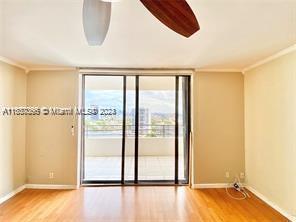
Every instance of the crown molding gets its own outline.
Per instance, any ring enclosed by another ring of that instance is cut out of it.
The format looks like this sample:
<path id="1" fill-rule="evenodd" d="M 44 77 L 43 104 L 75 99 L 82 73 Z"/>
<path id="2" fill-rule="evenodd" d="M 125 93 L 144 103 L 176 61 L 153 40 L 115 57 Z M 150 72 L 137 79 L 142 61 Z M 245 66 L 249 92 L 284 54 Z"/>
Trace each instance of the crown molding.
<path id="1" fill-rule="evenodd" d="M 0 61 L 1 61 L 7 64 L 23 69 L 27 74 L 29 71 L 30 70 L 26 67 L 17 63 L 18 62 L 15 62 L 5 57 L 1 56 L 0 57 Z"/>
<path id="2" fill-rule="evenodd" d="M 255 68 L 274 60 L 280 57 L 290 53 L 296 50 L 296 44 L 293 45 L 278 52 L 261 60 L 258 61 L 252 65 L 246 67 L 242 69 L 208 69 L 198 68 L 194 70 L 194 72 L 217 72 L 223 73 L 221 72 L 236 73 L 241 73 L 243 74 Z M 99 70 L 109 70 L 111 69 L 105 68 L 106 69 L 88 68 L 66 67 L 49 68 L 43 67 L 45 68 L 29 68 L 19 64 L 18 63 L 11 60 L 2 56 L 0 56 L 0 61 L 1 61 L 8 64 L 22 69 L 27 73 L 31 71 L 65 71 L 82 70 L 86 71 L 95 70 L 96 72 Z M 134 71 L 139 70 L 146 71 L 146 69 L 122 69 L 116 70 L 118 69 L 112 69 L 113 73 L 114 72 L 125 70 Z M 192 69 L 169 69 L 166 71 L 171 71 L 173 70 L 178 72 L 187 71 L 193 71 Z M 166 69 L 157 69 L 154 71 L 163 71 Z M 148 70 L 152 71 L 150 70 L 152 69 L 147 69 Z"/>
<path id="3" fill-rule="evenodd" d="M 243 71 L 239 69 L 197 69 L 199 68 L 195 69 L 195 72 L 226 72 L 230 73 L 228 72 L 235 73 L 240 73 Z"/>
<path id="4" fill-rule="evenodd" d="M 13 66 L 20 68 L 24 70 L 26 74 L 32 71 L 73 71 L 78 69 L 75 67 L 56 67 L 50 68 L 46 67 L 36 68 L 29 68 L 18 63 L 12 60 L 2 56 L 0 56 L 0 61 Z"/>
<path id="5" fill-rule="evenodd" d="M 278 52 L 272 55 L 267 57 L 267 58 L 260 60 L 252 65 L 245 67 L 242 71 L 243 74 L 255 68 L 267 63 L 276 59 L 280 57 L 290 53 L 296 50 L 296 44 L 293 45 Z"/>
<path id="6" fill-rule="evenodd" d="M 28 72 L 35 71 L 72 71 L 79 70 L 75 67 L 59 67 L 53 68 L 55 67 L 51 68 L 45 68 L 47 67 L 43 68 L 42 67 L 40 68 L 32 68 L 28 70 Z"/>

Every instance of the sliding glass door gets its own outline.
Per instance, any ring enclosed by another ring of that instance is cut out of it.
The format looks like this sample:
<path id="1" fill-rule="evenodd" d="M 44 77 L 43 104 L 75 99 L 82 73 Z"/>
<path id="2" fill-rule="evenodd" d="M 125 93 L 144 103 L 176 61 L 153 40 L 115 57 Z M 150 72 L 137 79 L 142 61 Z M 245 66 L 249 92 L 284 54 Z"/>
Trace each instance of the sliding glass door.
<path id="1" fill-rule="evenodd" d="M 175 93 L 176 88 L 175 81 L 176 77 L 167 77 L 150 76 L 146 77 L 141 77 L 139 81 L 139 138 L 138 179 L 141 181 L 175 181 L 175 127 L 176 123 L 175 118 L 175 100 L 176 102 Z"/>
<path id="2" fill-rule="evenodd" d="M 119 181 L 121 178 L 121 163 L 123 128 L 123 78 L 118 76 L 87 76 L 84 80 L 84 101 L 85 109 L 97 109 L 97 115 L 85 116 L 84 121 L 84 181 Z"/>
<path id="3" fill-rule="evenodd" d="M 84 75 L 83 88 L 84 109 L 94 108 L 98 111 L 97 115 L 84 116 L 83 121 L 82 183 L 111 183 L 134 184 L 156 183 L 183 184 L 188 183 L 188 176 L 190 113 L 190 76 L 142 76 L 138 75 L 122 76 Z"/>

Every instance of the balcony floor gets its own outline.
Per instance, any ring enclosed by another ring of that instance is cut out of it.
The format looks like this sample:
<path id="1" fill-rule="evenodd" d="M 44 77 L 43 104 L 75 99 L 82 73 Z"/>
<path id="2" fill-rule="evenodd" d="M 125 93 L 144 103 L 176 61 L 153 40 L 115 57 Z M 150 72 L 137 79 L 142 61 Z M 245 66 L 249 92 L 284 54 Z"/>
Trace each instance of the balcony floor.
<path id="1" fill-rule="evenodd" d="M 139 156 L 138 179 L 140 180 L 174 180 L 175 156 Z M 113 180 L 121 180 L 121 156 L 110 156 L 106 157 L 85 157 L 85 180 L 106 180 L 104 181 Z M 125 180 L 134 180 L 134 157 L 129 156 L 125 158 Z M 184 161 L 183 156 L 179 156 L 179 178 L 184 180 Z"/>

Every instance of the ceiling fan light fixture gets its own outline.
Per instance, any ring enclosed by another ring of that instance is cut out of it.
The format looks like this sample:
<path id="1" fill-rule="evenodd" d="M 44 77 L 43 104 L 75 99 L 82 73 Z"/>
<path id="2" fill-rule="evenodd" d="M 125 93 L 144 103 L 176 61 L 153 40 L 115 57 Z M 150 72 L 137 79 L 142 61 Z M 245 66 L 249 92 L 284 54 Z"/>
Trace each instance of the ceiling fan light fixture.
<path id="1" fill-rule="evenodd" d="M 84 0 L 83 5 L 83 24 L 85 36 L 89 45 L 91 46 L 95 46 L 102 45 L 107 35 L 110 23 L 111 15 L 111 2 L 107 2 L 99 0 Z"/>

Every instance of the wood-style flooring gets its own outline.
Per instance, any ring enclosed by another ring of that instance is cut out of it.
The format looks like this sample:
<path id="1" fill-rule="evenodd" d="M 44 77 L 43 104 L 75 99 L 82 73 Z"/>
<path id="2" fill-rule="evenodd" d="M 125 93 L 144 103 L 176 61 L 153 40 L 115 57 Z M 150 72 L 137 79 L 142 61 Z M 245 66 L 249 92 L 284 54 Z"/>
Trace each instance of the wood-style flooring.
<path id="1" fill-rule="evenodd" d="M 77 190 L 64 191 L 60 190 L 40 190 L 26 189 L 0 206 L 0 222 L 81 222 L 151 222 L 224 222 L 279 222 L 288 220 L 252 194 L 250 199 L 242 200 L 235 200 L 228 197 L 224 189 L 211 189 L 193 190 L 186 187 L 174 187 L 167 186 L 159 187 L 147 186 L 129 187 L 95 187 L 81 188 Z M 232 191 L 234 195 L 238 194 L 234 191 Z"/>

